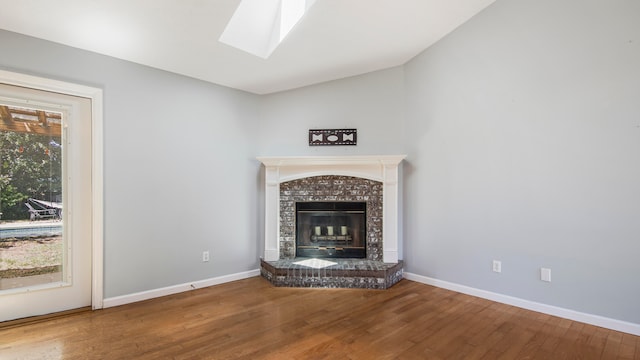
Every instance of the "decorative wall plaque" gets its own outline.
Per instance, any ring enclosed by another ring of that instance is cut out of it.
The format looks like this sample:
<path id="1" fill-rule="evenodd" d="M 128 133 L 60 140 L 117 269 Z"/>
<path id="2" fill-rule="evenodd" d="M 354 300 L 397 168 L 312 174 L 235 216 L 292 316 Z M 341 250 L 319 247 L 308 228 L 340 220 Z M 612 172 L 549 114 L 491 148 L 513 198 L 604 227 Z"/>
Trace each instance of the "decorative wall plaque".
<path id="1" fill-rule="evenodd" d="M 357 145 L 357 129 L 309 129 L 309 146 L 332 145 Z"/>

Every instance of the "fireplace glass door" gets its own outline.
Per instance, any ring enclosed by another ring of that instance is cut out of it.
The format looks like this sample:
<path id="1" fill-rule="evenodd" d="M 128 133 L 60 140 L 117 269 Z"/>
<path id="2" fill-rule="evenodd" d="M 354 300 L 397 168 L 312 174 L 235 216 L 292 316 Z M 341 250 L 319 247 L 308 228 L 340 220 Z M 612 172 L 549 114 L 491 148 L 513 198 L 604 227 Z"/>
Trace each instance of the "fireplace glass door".
<path id="1" fill-rule="evenodd" d="M 366 258 L 366 202 L 297 202 L 296 207 L 296 257 L 327 258 Z"/>

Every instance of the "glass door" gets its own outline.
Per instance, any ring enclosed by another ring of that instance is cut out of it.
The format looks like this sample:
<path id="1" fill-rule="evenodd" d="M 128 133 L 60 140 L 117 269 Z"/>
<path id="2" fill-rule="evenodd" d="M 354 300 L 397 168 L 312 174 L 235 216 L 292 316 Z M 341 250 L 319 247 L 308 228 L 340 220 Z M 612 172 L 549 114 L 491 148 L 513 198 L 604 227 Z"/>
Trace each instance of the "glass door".
<path id="1" fill-rule="evenodd" d="M 4 84 L 0 85 L 0 321 L 57 312 L 91 305 L 91 103 L 89 99 Z"/>

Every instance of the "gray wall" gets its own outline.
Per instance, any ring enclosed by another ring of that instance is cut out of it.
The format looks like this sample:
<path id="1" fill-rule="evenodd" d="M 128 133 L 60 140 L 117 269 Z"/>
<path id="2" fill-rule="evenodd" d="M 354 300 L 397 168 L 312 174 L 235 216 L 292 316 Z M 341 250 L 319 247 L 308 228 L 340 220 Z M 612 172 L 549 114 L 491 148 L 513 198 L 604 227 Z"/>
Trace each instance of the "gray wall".
<path id="1" fill-rule="evenodd" d="M 640 38 L 640 1 L 563 0 L 500 0 L 405 66 L 407 103 L 406 143 L 409 156 L 405 168 L 404 224 L 405 230 L 405 258 L 408 272 L 534 301 L 640 324 L 640 260 Z M 552 268 L 552 283 L 540 282 L 539 267 Z M 502 274 L 491 272 L 492 259 L 502 260 Z"/>
<path id="2" fill-rule="evenodd" d="M 256 180 L 259 165 L 255 159 L 252 131 L 257 122 L 258 97 L 245 93 L 119 60 L 0 30 L 1 57 L 0 68 L 104 88 L 105 225 L 104 274 L 105 297 L 112 297 L 250 270 L 258 268 L 258 230 L 252 225 L 258 221 L 255 209 L 258 203 Z M 202 250 L 211 250 L 211 262 L 201 263 Z"/>
<path id="3" fill-rule="evenodd" d="M 402 138 L 404 118 L 404 74 L 402 66 L 390 69 L 284 92 L 263 96 L 261 100 L 261 120 L 257 135 L 258 154 L 271 156 L 280 155 L 359 155 L 400 154 L 403 148 Z M 358 132 L 358 146 L 308 146 L 308 130 L 315 128 L 356 128 Z"/>

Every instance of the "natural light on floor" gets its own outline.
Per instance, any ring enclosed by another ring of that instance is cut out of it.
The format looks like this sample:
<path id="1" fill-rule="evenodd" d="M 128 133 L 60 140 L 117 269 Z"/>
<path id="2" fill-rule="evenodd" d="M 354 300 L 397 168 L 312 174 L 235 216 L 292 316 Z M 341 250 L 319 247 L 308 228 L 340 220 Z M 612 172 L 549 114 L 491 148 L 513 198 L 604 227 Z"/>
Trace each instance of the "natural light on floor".
<path id="1" fill-rule="evenodd" d="M 325 260 L 315 258 L 311 258 L 313 259 L 309 259 L 295 262 L 292 264 L 299 265 L 300 265 L 317 269 L 320 269 L 328 267 L 335 265 L 337 265 L 337 263 Z"/>

